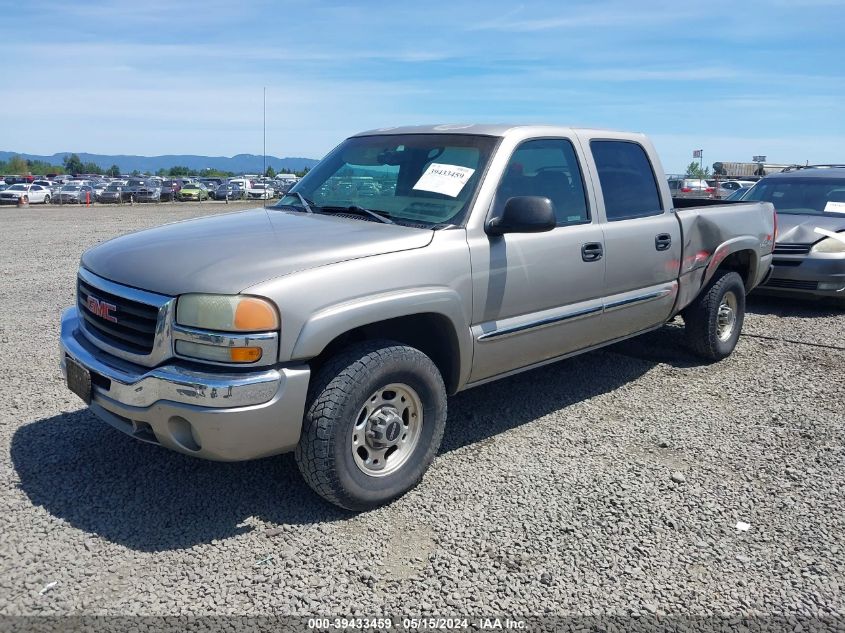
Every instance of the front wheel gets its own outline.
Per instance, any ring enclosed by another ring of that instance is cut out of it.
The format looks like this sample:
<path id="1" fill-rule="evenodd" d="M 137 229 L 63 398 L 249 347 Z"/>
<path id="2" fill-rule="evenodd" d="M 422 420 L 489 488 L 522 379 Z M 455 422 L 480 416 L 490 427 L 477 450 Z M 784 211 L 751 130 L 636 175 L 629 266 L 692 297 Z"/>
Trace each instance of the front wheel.
<path id="1" fill-rule="evenodd" d="M 417 484 L 433 460 L 442 439 L 446 418 L 446 392 L 440 372 L 428 356 L 414 348 L 390 341 L 370 341 L 352 346 L 331 360 L 318 371 L 311 389 L 304 419 L 302 435 L 295 454 L 300 471 L 308 484 L 325 499 L 341 507 L 356 511 L 371 509 L 399 497 Z"/>
<path id="2" fill-rule="evenodd" d="M 723 359 L 732 353 L 738 341 L 744 321 L 745 307 L 745 286 L 739 274 L 735 272 L 724 272 L 716 275 L 691 305 L 684 310 L 683 315 L 687 340 L 695 353 L 706 359 L 715 361 Z"/>

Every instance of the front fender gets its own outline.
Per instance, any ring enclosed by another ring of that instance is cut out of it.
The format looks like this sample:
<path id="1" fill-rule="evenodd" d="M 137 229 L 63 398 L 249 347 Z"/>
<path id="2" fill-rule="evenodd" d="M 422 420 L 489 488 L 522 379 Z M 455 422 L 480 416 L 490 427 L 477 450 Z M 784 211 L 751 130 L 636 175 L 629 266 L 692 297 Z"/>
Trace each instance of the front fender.
<path id="1" fill-rule="evenodd" d="M 463 385 L 467 381 L 472 359 L 472 342 L 469 326 L 465 319 L 461 298 L 454 289 L 441 287 L 421 287 L 387 292 L 358 298 L 321 309 L 308 317 L 297 338 L 291 356 L 292 360 L 305 360 L 316 357 L 335 339 L 345 333 L 360 327 L 395 318 L 427 313 L 443 316 L 452 324 L 457 341 L 460 359 L 459 384 Z"/>

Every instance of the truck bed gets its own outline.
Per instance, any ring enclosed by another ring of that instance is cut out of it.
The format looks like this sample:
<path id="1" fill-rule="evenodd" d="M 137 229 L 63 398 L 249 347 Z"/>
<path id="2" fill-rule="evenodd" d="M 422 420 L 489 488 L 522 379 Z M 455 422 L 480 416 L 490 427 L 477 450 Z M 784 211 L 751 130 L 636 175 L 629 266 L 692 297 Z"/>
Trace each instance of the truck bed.
<path id="1" fill-rule="evenodd" d="M 709 206 L 738 204 L 742 202 L 738 200 L 728 201 L 721 199 L 710 198 L 678 197 L 672 197 L 673 207 L 677 209 L 683 209 L 695 207 L 705 207 Z"/>
<path id="2" fill-rule="evenodd" d="M 770 203 L 737 201 L 731 202 L 708 199 L 672 199 L 675 206 L 675 215 L 680 224 L 684 255 L 679 267 L 679 296 L 675 311 L 680 311 L 694 299 L 709 280 L 717 267 L 729 256 L 734 259 L 738 269 L 747 269 L 748 273 L 744 280 L 749 292 L 764 279 L 770 265 L 775 233 L 774 207 Z"/>

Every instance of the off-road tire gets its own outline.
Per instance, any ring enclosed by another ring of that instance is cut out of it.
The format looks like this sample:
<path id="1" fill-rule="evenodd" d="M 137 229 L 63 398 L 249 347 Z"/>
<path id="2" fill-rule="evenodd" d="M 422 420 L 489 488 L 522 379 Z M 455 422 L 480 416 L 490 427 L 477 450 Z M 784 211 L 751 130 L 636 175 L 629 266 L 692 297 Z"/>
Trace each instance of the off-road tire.
<path id="1" fill-rule="evenodd" d="M 708 360 L 717 361 L 725 358 L 733 352 L 741 332 L 745 313 L 745 287 L 742 279 L 738 273 L 730 271 L 717 273 L 696 299 L 682 313 L 685 324 L 685 333 L 689 345 L 696 354 Z M 719 335 L 719 310 L 727 294 L 732 292 L 736 300 L 735 321 L 729 338 L 723 340 Z"/>
<path id="2" fill-rule="evenodd" d="M 444 431 L 447 412 L 446 393 L 442 377 L 432 360 L 417 349 L 393 341 L 375 340 L 352 345 L 331 359 L 317 371 L 310 388 L 301 437 L 295 452 L 296 461 L 304 478 L 311 488 L 328 501 L 348 510 L 361 511 L 378 507 L 400 496 L 418 484 L 438 451 Z M 420 397 L 423 414 L 419 440 L 405 462 L 394 472 L 377 478 L 367 474 L 355 464 L 351 441 L 352 428 L 363 405 L 373 392 L 390 383 L 403 383 L 412 387 Z"/>

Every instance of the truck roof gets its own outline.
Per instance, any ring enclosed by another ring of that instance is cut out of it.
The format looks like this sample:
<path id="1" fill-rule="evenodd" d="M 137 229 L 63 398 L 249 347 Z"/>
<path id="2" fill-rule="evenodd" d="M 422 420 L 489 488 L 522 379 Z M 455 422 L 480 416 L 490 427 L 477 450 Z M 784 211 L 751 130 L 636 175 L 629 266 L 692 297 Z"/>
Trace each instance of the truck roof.
<path id="1" fill-rule="evenodd" d="M 556 134 L 576 132 L 607 132 L 617 135 L 630 135 L 630 132 L 626 132 L 596 128 L 586 128 L 537 124 L 493 124 L 487 123 L 465 124 L 440 124 L 388 127 L 369 130 L 353 135 L 354 136 L 393 135 L 408 134 L 468 134 L 499 137 L 503 137 L 513 132 L 524 132 L 530 130 L 532 134 Z"/>

